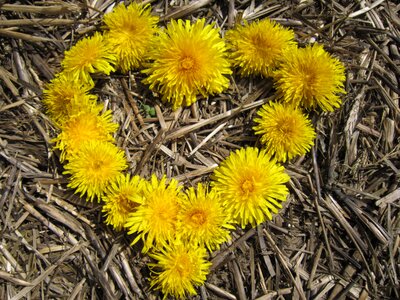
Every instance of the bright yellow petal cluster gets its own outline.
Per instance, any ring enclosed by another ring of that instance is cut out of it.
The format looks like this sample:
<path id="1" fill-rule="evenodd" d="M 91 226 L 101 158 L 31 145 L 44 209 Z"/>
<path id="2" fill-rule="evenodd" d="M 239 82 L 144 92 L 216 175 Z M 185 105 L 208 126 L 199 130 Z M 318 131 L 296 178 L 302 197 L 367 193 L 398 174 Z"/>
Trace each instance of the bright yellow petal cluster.
<path id="1" fill-rule="evenodd" d="M 101 112 L 102 106 L 97 104 L 97 96 L 88 93 L 93 86 L 84 83 L 80 81 L 75 81 L 70 74 L 63 73 L 59 73 L 51 82 L 46 85 L 46 89 L 43 90 L 43 102 L 47 108 L 47 112 L 54 122 L 60 125 L 62 124 L 72 116 L 83 111 L 90 111 Z"/>
<path id="2" fill-rule="evenodd" d="M 137 234 L 137 236 L 131 244 L 135 244 L 141 238 L 144 243 L 143 251 L 144 253 L 154 246 L 161 247 L 167 245 L 168 241 L 173 241 L 175 237 L 178 213 L 180 208 L 181 194 L 181 187 L 175 179 L 171 179 L 168 184 L 165 176 L 160 180 L 153 174 L 150 181 L 143 187 L 143 198 L 140 206 L 137 207 L 137 210 L 129 215 L 125 225 L 128 230 L 128 234 Z"/>
<path id="3" fill-rule="evenodd" d="M 255 226 L 269 219 L 272 220 L 272 213 L 278 213 L 278 208 L 282 207 L 280 202 L 285 201 L 288 193 L 285 183 L 289 181 L 289 177 L 284 171 L 284 167 L 278 164 L 263 150 L 260 151 L 256 148 L 248 147 L 239 149 L 235 152 L 231 153 L 229 157 L 220 163 L 213 173 L 211 185 L 220 193 L 226 207 L 231 212 L 234 219 L 240 224 L 243 229 L 248 224 Z"/>
<path id="4" fill-rule="evenodd" d="M 196 245 L 205 246 L 211 251 L 218 248 L 223 242 L 227 241 L 230 237 L 229 229 L 235 229 L 231 224 L 230 217 L 222 203 L 222 199 L 220 198 L 220 194 L 213 190 L 208 191 L 202 184 L 198 184 L 197 189 L 191 188 L 185 191 L 178 217 L 178 225 L 177 234 L 182 241 L 192 243 Z"/>
<path id="5" fill-rule="evenodd" d="M 70 176 L 68 187 L 75 189 L 76 193 L 80 193 L 81 198 L 86 193 L 88 200 L 92 201 L 96 196 L 99 200 L 111 183 L 115 181 L 116 179 L 127 166 L 126 160 L 124 156 L 124 153 L 111 143 L 99 141 L 87 141 L 81 145 L 79 153 L 69 158 L 69 162 L 65 165 L 63 174 L 69 174 Z"/>
<path id="6" fill-rule="evenodd" d="M 161 290 L 164 294 L 164 300 L 169 294 L 180 299 L 187 299 L 187 294 L 192 295 L 196 294 L 195 286 L 203 285 L 210 268 L 211 264 L 207 259 L 207 254 L 205 248 L 201 247 L 195 247 L 191 245 L 177 244 L 167 246 L 156 253 L 148 254 L 158 262 L 155 264 L 150 264 L 153 274 L 156 274 L 151 279 L 151 286 Z"/>
<path id="7" fill-rule="evenodd" d="M 62 151 L 60 159 L 62 161 L 79 152 L 81 146 L 84 142 L 96 140 L 98 141 L 111 142 L 115 141 L 112 135 L 118 128 L 118 124 L 112 122 L 112 112 L 109 110 L 99 116 L 96 111 L 84 111 L 69 118 L 61 127 L 62 132 L 52 141 L 56 143 L 55 147 Z"/>
<path id="8" fill-rule="evenodd" d="M 278 103 L 266 103 L 257 113 L 260 117 L 253 120 L 258 124 L 253 127 L 255 133 L 261 135 L 261 141 L 264 145 L 269 155 L 275 155 L 276 160 L 284 162 L 288 159 L 289 160 L 298 155 L 303 155 L 308 152 L 314 143 L 314 139 L 316 135 L 310 120 L 307 117 L 300 109 Z"/>
<path id="9" fill-rule="evenodd" d="M 172 103 L 173 110 L 181 106 L 188 106 L 196 101 L 196 96 L 200 94 L 205 97 L 211 94 L 220 93 L 229 86 L 229 79 L 223 75 L 232 74 L 226 56 L 226 47 L 224 42 L 220 37 L 218 29 L 213 27 L 213 25 L 205 25 L 205 19 L 200 19 L 191 25 L 190 21 L 173 20 L 167 26 L 166 31 L 161 33 L 149 55 L 151 62 L 143 72 L 149 76 L 143 81 L 150 85 L 150 89 L 158 91 L 162 95 L 162 99 Z"/>
<path id="10" fill-rule="evenodd" d="M 282 53 L 295 47 L 294 36 L 294 32 L 271 20 L 267 19 L 250 23 L 245 22 L 244 25 L 239 25 L 232 29 L 227 31 L 226 36 L 229 48 L 231 51 L 230 56 L 233 66 L 239 68 L 239 72 L 244 76 L 255 75 L 261 75 L 267 77 L 271 76 L 273 71 L 280 65 Z"/>
<path id="11" fill-rule="evenodd" d="M 108 31 L 106 33 L 107 41 L 116 55 L 117 59 L 117 67 L 124 72 L 137 68 L 141 65 L 151 45 L 153 36 L 158 30 L 156 26 L 158 22 L 159 18 L 151 15 L 150 6 L 135 3 L 131 3 L 128 7 L 123 4 L 117 5 L 112 12 L 104 15 L 103 20 Z"/>
<path id="12" fill-rule="evenodd" d="M 135 211 L 142 201 L 143 193 L 142 194 L 145 182 L 141 177 L 137 176 L 132 177 L 128 174 L 124 175 L 121 174 L 118 178 L 109 185 L 105 194 L 102 198 L 104 202 L 102 211 L 105 213 L 106 218 L 105 223 L 112 226 L 116 230 L 121 230 L 126 222 L 129 214 Z"/>
<path id="13" fill-rule="evenodd" d="M 341 101 L 338 93 L 345 93 L 344 87 L 345 75 L 345 68 L 343 64 L 324 50 L 322 45 L 316 44 L 303 48 L 299 48 L 289 52 L 284 53 L 283 62 L 280 67 L 274 74 L 276 82 L 275 85 L 279 96 L 288 104 L 312 109 L 319 107 L 325 111 L 332 111 L 336 108 L 340 107 Z"/>
<path id="14" fill-rule="evenodd" d="M 85 38 L 79 41 L 69 50 L 65 52 L 65 56 L 62 64 L 65 73 L 70 73 L 74 81 L 92 85 L 94 84 L 90 74 L 95 73 L 103 73 L 108 75 L 115 70 L 113 66 L 116 61 L 116 57 L 112 50 L 111 46 L 106 41 L 102 34 L 97 32 L 91 37 Z"/>

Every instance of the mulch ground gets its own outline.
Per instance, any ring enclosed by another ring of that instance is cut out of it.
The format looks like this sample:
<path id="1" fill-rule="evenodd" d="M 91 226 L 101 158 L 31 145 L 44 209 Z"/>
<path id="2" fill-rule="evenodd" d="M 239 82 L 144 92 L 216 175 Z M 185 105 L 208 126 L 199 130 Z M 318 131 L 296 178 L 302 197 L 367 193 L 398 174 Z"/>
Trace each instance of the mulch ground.
<path id="1" fill-rule="evenodd" d="M 313 113 L 312 117 L 317 133 L 315 147 L 305 156 L 284 164 L 291 177 L 289 198 L 279 215 L 256 228 L 238 229 L 232 234 L 232 241 L 211 255 L 212 267 L 206 283 L 193 299 L 400 299 L 400 253 L 400 205 L 400 127 L 399 85 L 400 77 L 400 6 L 393 1 L 234 1 L 157 1 L 150 1 L 163 26 L 170 18 L 206 18 L 214 21 L 224 30 L 232 26 L 239 16 L 248 20 L 269 17 L 293 29 L 300 46 L 313 40 L 320 42 L 347 66 L 346 91 L 341 108 L 332 113 Z M 81 38 L 101 28 L 101 17 L 114 1 L 71 1 L 38 2 L 22 1 L 12 4 L 0 3 L 0 299 L 159 299 L 163 296 L 149 287 L 149 257 L 140 253 L 141 245 L 130 247 L 131 237 L 114 231 L 104 224 L 100 205 L 80 199 L 66 186 L 68 178 L 63 175 L 58 152 L 52 151 L 51 140 L 59 131 L 45 114 L 41 99 L 42 88 L 60 69 L 63 52 Z M 97 79 L 95 92 L 106 107 L 114 111 L 114 120 L 120 124 L 116 137 L 117 144 L 125 150 L 132 173 L 148 177 L 153 173 L 175 178 L 187 186 L 207 180 L 216 165 L 232 151 L 246 145 L 260 145 L 251 129 L 255 112 L 275 95 L 271 82 L 261 78 L 242 79 L 238 76 L 232 77 L 230 89 L 217 96 L 200 100 L 191 107 L 173 112 L 142 84 L 143 74 L 134 72 L 128 75 L 115 74 Z M 149 114 L 148 107 L 155 107 L 155 115 Z"/>

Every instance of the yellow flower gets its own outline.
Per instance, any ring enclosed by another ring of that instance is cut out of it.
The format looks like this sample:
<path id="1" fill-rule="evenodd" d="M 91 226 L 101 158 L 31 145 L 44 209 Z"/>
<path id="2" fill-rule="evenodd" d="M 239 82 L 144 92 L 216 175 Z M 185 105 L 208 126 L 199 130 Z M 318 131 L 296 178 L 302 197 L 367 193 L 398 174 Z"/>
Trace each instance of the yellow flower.
<path id="1" fill-rule="evenodd" d="M 104 36 L 97 32 L 91 37 L 85 38 L 79 41 L 69 50 L 65 52 L 65 56 L 62 65 L 65 73 L 70 73 L 74 81 L 86 83 L 93 85 L 93 81 L 90 75 L 92 73 L 103 73 L 108 75 L 115 70 L 113 66 L 116 62 L 116 58 L 110 45 L 106 42 Z"/>
<path id="2" fill-rule="evenodd" d="M 111 143 L 93 140 L 83 143 L 78 154 L 71 157 L 69 161 L 64 167 L 65 170 L 62 174 L 70 174 L 70 181 L 68 187 L 76 189 L 76 193 L 80 193 L 81 198 L 85 193 L 91 202 L 97 196 L 99 201 L 108 186 L 116 180 L 116 179 L 127 166 L 126 160 L 124 156 L 124 153 Z"/>
<path id="3" fill-rule="evenodd" d="M 217 167 L 212 176 L 212 180 L 211 185 L 220 193 L 226 207 L 231 212 L 233 217 L 243 228 L 248 224 L 255 226 L 269 219 L 272 219 L 271 211 L 277 214 L 278 208 L 282 207 L 279 201 L 286 201 L 288 190 L 284 184 L 289 180 L 289 176 L 284 173 L 284 168 L 273 160 L 267 154 L 265 150 L 260 151 L 256 148 L 249 147 L 247 148 L 242 148 L 233 153 Z"/>
<path id="4" fill-rule="evenodd" d="M 115 7 L 111 13 L 105 14 L 103 20 L 108 30 L 106 33 L 107 41 L 109 43 L 117 57 L 117 65 L 123 72 L 127 72 L 132 69 L 137 68 L 140 66 L 149 49 L 153 36 L 157 30 L 158 17 L 151 15 L 150 6 L 133 3 L 127 7 L 122 4 Z"/>
<path id="5" fill-rule="evenodd" d="M 229 215 L 222 203 L 222 199 L 220 198 L 220 194 L 213 190 L 207 191 L 207 188 L 204 188 L 202 184 L 198 184 L 197 191 L 190 187 L 185 194 L 181 204 L 182 208 L 178 215 L 178 226 L 177 233 L 182 240 L 191 243 L 198 244 L 201 246 L 205 246 L 211 251 L 219 247 L 220 244 L 226 241 L 230 238 L 230 234 L 229 229 L 235 229 L 230 223 Z"/>
<path id="6" fill-rule="evenodd" d="M 98 141 L 111 142 L 115 141 L 112 135 L 117 130 L 118 124 L 112 122 L 112 112 L 108 110 L 103 115 L 98 115 L 96 111 L 84 111 L 79 114 L 74 115 L 61 126 L 62 132 L 52 141 L 56 143 L 55 148 L 62 150 L 60 159 L 62 163 L 67 157 L 67 159 L 79 152 L 81 145 L 86 141 L 96 140 Z"/>
<path id="7" fill-rule="evenodd" d="M 303 155 L 310 150 L 311 146 L 314 144 L 315 132 L 309 119 L 298 109 L 289 106 L 276 103 L 267 104 L 267 102 L 258 112 L 259 118 L 255 118 L 254 121 L 259 124 L 253 127 L 255 133 L 261 135 L 261 141 L 265 146 L 268 154 L 275 157 L 278 161 L 284 161 L 289 160 L 298 155 Z"/>
<path id="8" fill-rule="evenodd" d="M 164 300 L 169 294 L 180 299 L 187 299 L 187 294 L 192 295 L 196 294 L 195 286 L 199 286 L 203 285 L 209 272 L 209 268 L 211 264 L 206 258 L 207 253 L 204 247 L 195 247 L 191 245 L 184 245 L 180 243 L 175 243 L 172 245 L 166 247 L 155 253 L 150 254 L 148 255 L 158 261 L 149 265 L 152 267 L 153 275 L 151 279 L 151 286 L 161 290 L 164 294 Z M 159 269 L 156 271 L 153 269 Z"/>
<path id="9" fill-rule="evenodd" d="M 113 226 L 117 230 L 121 230 L 125 223 L 129 214 L 135 211 L 141 201 L 143 188 L 144 184 L 144 180 L 137 176 L 132 177 L 128 174 L 124 175 L 121 174 L 117 179 L 110 184 L 105 194 L 102 198 L 104 202 L 103 208 L 106 218 L 105 223 Z"/>
<path id="10" fill-rule="evenodd" d="M 57 75 L 51 82 L 46 85 L 46 89 L 43 90 L 43 102 L 46 106 L 47 112 L 52 119 L 59 125 L 63 124 L 67 120 L 73 115 L 80 112 L 89 110 L 99 112 L 101 111 L 102 106 L 97 104 L 97 96 L 88 93 L 93 86 L 84 83 L 80 81 L 75 81 L 70 74 L 62 72 Z"/>
<path id="11" fill-rule="evenodd" d="M 167 185 L 165 176 L 160 180 L 153 174 L 150 181 L 143 187 L 143 198 L 140 206 L 137 207 L 137 210 L 129 215 L 125 225 L 129 229 L 128 234 L 136 233 L 137 237 L 133 240 L 132 245 L 136 243 L 140 239 L 144 241 L 143 253 L 147 252 L 153 246 L 161 247 L 166 245 L 168 241 L 172 241 L 175 237 L 177 218 L 178 212 L 180 208 L 179 203 L 182 196 L 180 192 L 181 187 L 175 179 L 171 179 Z"/>
<path id="12" fill-rule="evenodd" d="M 230 56 L 234 67 L 238 67 L 241 74 L 245 76 L 254 75 L 261 75 L 267 77 L 271 76 L 273 71 L 279 66 L 282 53 L 295 47 L 294 34 L 292 30 L 288 29 L 273 21 L 268 19 L 254 22 L 249 24 L 245 21 L 244 25 L 239 25 L 235 28 L 227 31 L 226 36 L 228 46 L 232 52 Z"/>
<path id="13" fill-rule="evenodd" d="M 287 103 L 312 109 L 318 106 L 325 111 L 332 111 L 340 106 L 341 100 L 337 93 L 346 93 L 344 89 L 345 73 L 345 68 L 343 64 L 324 50 L 322 45 L 314 44 L 314 45 L 284 53 L 283 62 L 279 69 L 274 73 L 276 84 L 275 84 L 278 94 Z"/>
<path id="14" fill-rule="evenodd" d="M 153 61 L 148 65 L 148 69 L 143 71 L 149 76 L 143 81 L 147 84 L 150 84 L 150 89 L 157 89 L 162 95 L 163 100 L 171 102 L 174 110 L 182 105 L 188 106 L 196 101 L 196 96 L 200 94 L 206 97 L 210 94 L 220 93 L 229 86 L 229 80 L 224 75 L 231 74 L 226 56 L 226 47 L 224 41 L 220 38 L 218 29 L 212 27 L 214 25 L 205 25 L 205 19 L 200 19 L 191 25 L 190 21 L 174 20 L 167 26 L 166 31 L 161 33 L 148 57 Z"/>

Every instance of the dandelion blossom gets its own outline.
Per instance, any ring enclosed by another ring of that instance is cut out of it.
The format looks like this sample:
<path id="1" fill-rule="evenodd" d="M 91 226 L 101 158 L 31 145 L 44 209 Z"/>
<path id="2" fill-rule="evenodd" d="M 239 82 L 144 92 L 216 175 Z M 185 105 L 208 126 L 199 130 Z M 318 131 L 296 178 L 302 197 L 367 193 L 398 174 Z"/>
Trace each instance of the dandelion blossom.
<path id="1" fill-rule="evenodd" d="M 129 229 L 128 234 L 136 233 L 138 235 L 131 244 L 135 244 L 141 238 L 144 243 L 143 252 L 147 252 L 152 246 L 165 246 L 168 241 L 172 241 L 175 237 L 178 211 L 180 207 L 179 203 L 182 196 L 180 192 L 181 187 L 175 179 L 171 179 L 168 185 L 164 176 L 160 181 L 154 174 L 146 184 L 143 189 L 143 198 L 136 211 L 129 215 L 125 225 Z"/>
<path id="2" fill-rule="evenodd" d="M 46 89 L 43 90 L 43 102 L 49 115 L 58 125 L 62 124 L 72 116 L 82 111 L 92 111 L 101 112 L 102 106 L 97 104 L 97 96 L 89 94 L 89 92 L 93 86 L 84 83 L 80 81 L 75 81 L 70 74 L 60 73 L 46 85 Z"/>
<path id="3" fill-rule="evenodd" d="M 115 70 L 113 66 L 115 64 L 116 58 L 111 47 L 100 33 L 96 32 L 92 37 L 85 38 L 79 41 L 69 50 L 65 52 L 65 56 L 62 65 L 65 73 L 70 73 L 75 81 L 93 84 L 93 81 L 90 75 L 92 73 L 103 73 L 108 75 Z"/>
<path id="4" fill-rule="evenodd" d="M 325 111 L 332 111 L 336 108 L 340 107 L 341 100 L 338 94 L 345 93 L 344 87 L 345 75 L 345 68 L 343 64 L 324 50 L 322 45 L 314 44 L 314 45 L 288 52 L 284 54 L 283 62 L 279 69 L 274 73 L 276 83 L 275 85 L 279 96 L 286 102 L 293 105 L 313 109 L 318 106 Z"/>
<path id="5" fill-rule="evenodd" d="M 150 264 L 152 268 L 153 275 L 151 279 L 151 286 L 161 290 L 164 294 L 164 299 L 170 295 L 180 299 L 185 299 L 188 295 L 196 295 L 195 287 L 203 285 L 210 268 L 211 264 L 206 258 L 207 254 L 205 248 L 201 247 L 194 247 L 191 245 L 184 245 L 180 243 L 167 246 L 156 253 L 148 254 L 158 262 Z"/>
<path id="6" fill-rule="evenodd" d="M 244 228 L 248 224 L 255 226 L 269 219 L 272 220 L 272 213 L 278 213 L 278 208 L 282 208 L 280 201 L 286 201 L 288 190 L 284 184 L 289 180 L 289 176 L 284 172 L 284 167 L 278 164 L 267 154 L 265 150 L 260 151 L 256 148 L 249 147 L 247 148 L 242 148 L 234 152 L 217 167 L 212 176 L 212 180 L 211 185 L 220 193 L 226 207 L 232 213 L 232 217 Z"/>
<path id="7" fill-rule="evenodd" d="M 255 133 L 261 135 L 261 142 L 264 144 L 269 155 L 275 155 L 276 160 L 285 162 L 288 158 L 289 160 L 298 155 L 303 155 L 308 152 L 314 143 L 315 133 L 310 120 L 298 109 L 286 105 L 275 103 L 268 104 L 267 102 L 258 112 L 259 118 L 255 118 L 254 121 L 259 124 L 253 127 Z"/>
<path id="8" fill-rule="evenodd" d="M 220 93 L 229 86 L 229 79 L 223 75 L 232 74 L 226 56 L 226 47 L 224 41 L 220 38 L 218 29 L 212 27 L 214 25 L 205 25 L 205 19 L 200 19 L 191 25 L 190 21 L 174 20 L 168 25 L 165 31 L 161 33 L 149 55 L 152 62 L 144 72 L 149 76 L 143 81 L 150 85 L 150 89 L 159 91 L 164 101 L 171 102 L 174 110 L 182 105 L 187 107 L 196 101 L 196 96 L 200 94 L 206 97 L 210 94 Z"/>
<path id="9" fill-rule="evenodd" d="M 230 223 L 229 213 L 228 215 L 221 199 L 220 194 L 213 190 L 208 191 L 202 184 L 197 184 L 197 190 L 190 188 L 185 193 L 181 206 L 182 206 L 178 216 L 178 229 L 177 231 L 183 241 L 188 241 L 192 243 L 207 247 L 211 251 L 219 247 L 219 245 L 228 240 L 230 236 L 229 229 L 235 229 Z"/>
<path id="10" fill-rule="evenodd" d="M 124 153 L 111 143 L 96 140 L 85 142 L 80 148 L 79 154 L 71 157 L 69 161 L 64 167 L 65 170 L 62 174 L 70 174 L 70 180 L 68 187 L 76 189 L 76 193 L 80 193 L 81 198 L 85 193 L 90 201 L 92 201 L 94 197 L 98 197 L 98 201 L 109 185 L 116 180 L 116 179 L 127 166 L 126 160 L 124 156 Z"/>
<path id="11" fill-rule="evenodd" d="M 144 6 L 136 3 L 133 3 L 128 6 L 121 4 L 116 6 L 111 13 L 105 14 L 103 20 L 108 30 L 106 33 L 107 41 L 110 45 L 116 54 L 117 60 L 117 65 L 124 73 L 140 66 L 148 51 L 154 34 L 157 30 L 158 17 L 152 15 L 148 5 Z"/>
<path id="12" fill-rule="evenodd" d="M 105 194 L 102 198 L 104 202 L 103 208 L 106 218 L 105 223 L 113 226 L 114 229 L 121 230 L 126 221 L 129 214 L 135 211 L 141 201 L 143 188 L 144 184 L 144 180 L 137 176 L 132 177 L 128 174 L 124 175 L 121 174 L 117 179 L 110 184 Z"/>
<path id="13" fill-rule="evenodd" d="M 108 110 L 103 115 L 98 115 L 96 111 L 85 111 L 79 114 L 73 116 L 61 126 L 62 132 L 53 140 L 56 144 L 54 147 L 62 151 L 60 159 L 62 161 L 74 154 L 78 153 L 81 146 L 85 141 L 95 140 L 109 142 L 115 141 L 112 135 L 118 128 L 118 124 L 112 122 L 112 112 Z"/>
<path id="14" fill-rule="evenodd" d="M 239 72 L 244 76 L 255 75 L 261 75 L 267 77 L 271 76 L 273 71 L 278 67 L 283 52 L 295 47 L 294 36 L 294 32 L 269 19 L 249 23 L 245 22 L 244 25 L 239 25 L 235 28 L 227 31 L 226 37 L 231 53 L 232 65 L 239 68 Z"/>

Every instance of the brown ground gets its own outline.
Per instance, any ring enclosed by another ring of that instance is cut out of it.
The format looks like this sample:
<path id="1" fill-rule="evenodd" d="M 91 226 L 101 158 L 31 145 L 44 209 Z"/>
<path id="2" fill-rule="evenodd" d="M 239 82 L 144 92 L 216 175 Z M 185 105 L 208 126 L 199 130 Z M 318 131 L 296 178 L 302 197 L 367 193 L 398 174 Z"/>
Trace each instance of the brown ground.
<path id="1" fill-rule="evenodd" d="M 291 176 L 290 197 L 279 216 L 255 229 L 238 230 L 233 233 L 233 242 L 212 255 L 212 271 L 196 299 L 400 299 L 400 293 L 400 214 L 399 78 L 400 70 L 400 31 L 399 6 L 393 1 L 293 1 L 201 1 L 153 1 L 152 7 L 164 19 L 205 17 L 218 23 L 224 30 L 234 23 L 236 10 L 249 20 L 270 17 L 294 29 L 301 45 L 315 38 L 345 63 L 348 77 L 342 107 L 334 113 L 317 113 L 312 116 L 318 135 L 315 148 L 306 156 L 285 165 Z M 63 52 L 83 36 L 100 29 L 102 15 L 113 1 L 70 1 L 38 2 L 20 1 L 21 5 L 0 3 L 0 299 L 161 299 L 161 294 L 148 289 L 149 258 L 140 253 L 140 246 L 129 247 L 130 237 L 104 226 L 100 206 L 81 200 L 66 188 L 67 179 L 49 141 L 56 135 L 57 129 L 44 113 L 41 101 L 41 89 L 59 70 Z M 126 150 L 132 172 L 147 177 L 152 173 L 172 175 L 188 186 L 207 179 L 214 167 L 232 150 L 245 145 L 258 145 L 250 126 L 254 112 L 274 94 L 270 83 L 262 79 L 236 79 L 230 90 L 208 101 L 202 100 L 191 108 L 172 112 L 141 84 L 142 74 L 133 72 L 130 76 L 115 75 L 97 80 L 96 92 L 120 124 L 116 142 Z M 142 104 L 155 106 L 156 116 L 147 116 Z"/>

